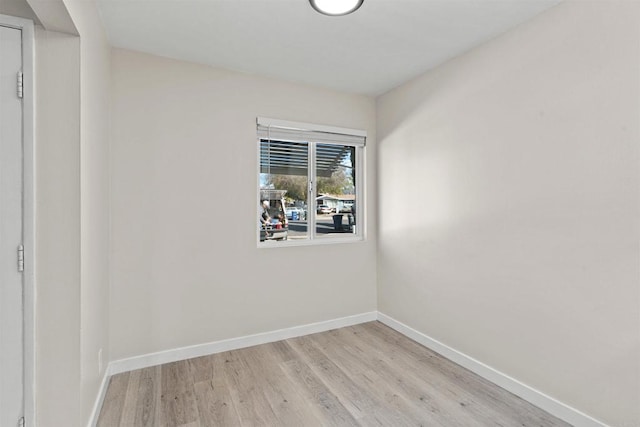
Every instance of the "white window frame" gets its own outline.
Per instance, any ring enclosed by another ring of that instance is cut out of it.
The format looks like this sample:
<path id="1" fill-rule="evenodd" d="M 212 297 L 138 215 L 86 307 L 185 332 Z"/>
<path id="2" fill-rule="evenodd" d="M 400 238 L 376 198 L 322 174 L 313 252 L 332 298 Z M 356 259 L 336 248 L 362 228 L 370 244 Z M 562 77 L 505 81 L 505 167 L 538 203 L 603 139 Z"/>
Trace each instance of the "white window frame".
<path id="1" fill-rule="evenodd" d="M 366 203 L 366 197 L 365 193 L 366 185 L 364 181 L 365 175 L 366 142 L 362 145 L 357 145 L 346 142 L 338 142 L 339 144 L 356 146 L 355 154 L 356 176 L 355 190 L 356 198 L 355 233 L 337 233 L 330 236 L 318 238 L 316 231 L 316 206 L 315 202 L 316 192 L 316 145 L 324 142 L 302 141 L 310 144 L 308 160 L 308 183 L 307 204 L 308 208 L 307 217 L 307 239 L 289 239 L 276 242 L 260 242 L 260 236 L 256 236 L 258 248 L 269 248 L 299 246 L 311 246 L 329 244 L 351 243 L 364 241 L 366 237 L 365 209 Z M 269 118 L 257 117 L 257 126 L 269 127 L 314 132 L 360 137 L 366 141 L 367 133 L 363 130 L 354 129 Z M 258 135 L 256 139 L 257 147 L 257 182 L 256 186 L 257 194 L 254 200 L 260 200 L 260 149 L 262 136 Z"/>

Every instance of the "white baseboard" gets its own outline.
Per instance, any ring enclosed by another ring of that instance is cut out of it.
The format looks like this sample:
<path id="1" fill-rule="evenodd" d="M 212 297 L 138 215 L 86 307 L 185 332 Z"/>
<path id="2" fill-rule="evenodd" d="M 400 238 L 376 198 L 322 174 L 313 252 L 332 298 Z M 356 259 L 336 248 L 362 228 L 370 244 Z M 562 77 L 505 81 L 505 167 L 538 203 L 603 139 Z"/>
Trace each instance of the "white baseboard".
<path id="1" fill-rule="evenodd" d="M 110 362 L 107 367 L 94 405 L 88 427 L 96 427 L 99 415 L 106 393 L 110 377 L 116 374 L 157 365 L 167 363 L 258 345 L 311 334 L 377 320 L 377 312 L 375 311 L 340 318 L 252 335 L 163 351 Z"/>
<path id="2" fill-rule="evenodd" d="M 607 425 L 511 377 L 420 332 L 378 311 L 378 320 L 384 324 L 452 361 L 527 401 L 553 415 L 575 426 L 586 427 L 607 427 Z"/>
<path id="3" fill-rule="evenodd" d="M 331 320 L 314 323 L 241 337 L 174 349 L 109 362 L 109 371 L 111 375 L 162 364 L 248 347 L 316 333 L 377 320 L 377 312 L 373 311 Z"/>
<path id="4" fill-rule="evenodd" d="M 102 407 L 106 394 L 107 389 L 111 375 L 108 365 L 104 373 L 93 408 L 92 407 L 92 412 L 89 420 L 88 427 L 96 427 L 100 411 Z"/>
<path id="5" fill-rule="evenodd" d="M 432 338 L 382 313 L 374 311 L 346 317 L 288 328 L 241 337 L 163 351 L 110 362 L 105 372 L 88 427 L 95 427 L 105 396 L 110 377 L 116 374 L 166 363 L 264 344 L 377 320 L 415 341 L 434 351 L 555 416 L 573 425 L 583 427 L 608 427 L 607 425 L 491 367 Z"/>

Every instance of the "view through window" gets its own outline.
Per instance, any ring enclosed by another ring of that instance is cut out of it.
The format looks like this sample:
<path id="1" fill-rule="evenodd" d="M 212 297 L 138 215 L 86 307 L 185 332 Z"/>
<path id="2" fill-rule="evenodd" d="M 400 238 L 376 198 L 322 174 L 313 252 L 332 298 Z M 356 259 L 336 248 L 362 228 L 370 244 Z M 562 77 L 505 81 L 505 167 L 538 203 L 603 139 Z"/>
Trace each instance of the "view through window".
<path id="1" fill-rule="evenodd" d="M 347 239 L 360 238 L 359 213 L 361 179 L 360 174 L 365 138 L 364 134 L 340 133 L 357 131 L 316 129 L 308 130 L 309 126 L 297 128 L 290 125 L 286 126 L 261 123 L 259 118 L 258 132 L 260 164 L 259 179 L 259 242 L 310 241 L 321 239 Z"/>

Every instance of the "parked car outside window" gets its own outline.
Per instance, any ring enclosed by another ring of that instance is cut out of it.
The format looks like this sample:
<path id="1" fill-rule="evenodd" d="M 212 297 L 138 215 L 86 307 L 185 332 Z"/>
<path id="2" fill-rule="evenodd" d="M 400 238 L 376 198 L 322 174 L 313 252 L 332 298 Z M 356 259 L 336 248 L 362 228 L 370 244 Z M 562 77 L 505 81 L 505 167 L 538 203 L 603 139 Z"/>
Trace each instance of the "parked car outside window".
<path id="1" fill-rule="evenodd" d="M 328 205 L 319 205 L 317 208 L 317 213 L 320 214 L 329 214 L 333 211 L 332 210 Z"/>

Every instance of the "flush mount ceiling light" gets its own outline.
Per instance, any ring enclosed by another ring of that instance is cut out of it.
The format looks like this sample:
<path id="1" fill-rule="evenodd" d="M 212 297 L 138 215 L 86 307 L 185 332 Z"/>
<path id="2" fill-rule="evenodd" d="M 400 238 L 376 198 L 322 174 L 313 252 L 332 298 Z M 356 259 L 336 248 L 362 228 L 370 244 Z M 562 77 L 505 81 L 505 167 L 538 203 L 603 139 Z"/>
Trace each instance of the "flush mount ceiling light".
<path id="1" fill-rule="evenodd" d="M 312 7 L 320 13 L 331 16 L 340 16 L 349 14 L 357 10 L 362 4 L 364 0 L 309 0 Z"/>

